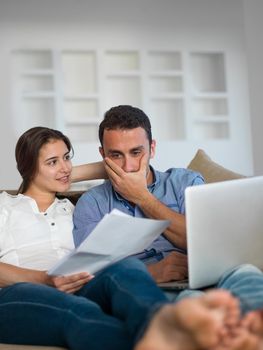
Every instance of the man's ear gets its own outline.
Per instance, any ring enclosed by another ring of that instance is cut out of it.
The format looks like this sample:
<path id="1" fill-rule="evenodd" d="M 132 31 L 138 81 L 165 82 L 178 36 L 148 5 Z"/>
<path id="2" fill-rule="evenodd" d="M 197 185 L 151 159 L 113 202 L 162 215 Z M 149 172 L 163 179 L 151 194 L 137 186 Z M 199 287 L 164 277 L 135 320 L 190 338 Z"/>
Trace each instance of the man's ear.
<path id="1" fill-rule="evenodd" d="M 150 157 L 151 159 L 154 158 L 155 154 L 156 144 L 156 140 L 152 140 L 152 142 L 150 148 Z"/>
<path id="2" fill-rule="evenodd" d="M 105 154 L 104 153 L 103 147 L 100 146 L 99 149 L 99 151 L 103 159 L 105 158 Z"/>

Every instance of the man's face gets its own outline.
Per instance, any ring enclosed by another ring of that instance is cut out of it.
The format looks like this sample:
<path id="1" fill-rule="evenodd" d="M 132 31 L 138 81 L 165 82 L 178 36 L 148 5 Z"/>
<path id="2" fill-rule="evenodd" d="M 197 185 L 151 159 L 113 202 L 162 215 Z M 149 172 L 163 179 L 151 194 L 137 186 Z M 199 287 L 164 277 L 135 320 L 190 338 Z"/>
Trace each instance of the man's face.
<path id="1" fill-rule="evenodd" d="M 153 140 L 151 146 L 149 143 L 146 132 L 143 128 L 139 127 L 138 128 L 130 129 L 104 130 L 103 139 L 103 147 L 100 147 L 100 152 L 103 158 L 108 157 L 124 170 L 126 172 L 135 172 L 139 170 L 140 165 L 140 161 L 143 155 L 147 154 L 149 165 L 150 158 L 153 158 L 155 151 L 155 141 Z"/>

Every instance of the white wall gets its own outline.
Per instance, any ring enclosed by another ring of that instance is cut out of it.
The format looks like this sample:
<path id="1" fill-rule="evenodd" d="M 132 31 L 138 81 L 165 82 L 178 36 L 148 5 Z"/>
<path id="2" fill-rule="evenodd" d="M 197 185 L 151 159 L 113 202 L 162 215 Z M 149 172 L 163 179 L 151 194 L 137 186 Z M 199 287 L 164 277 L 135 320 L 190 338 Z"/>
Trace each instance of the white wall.
<path id="1" fill-rule="evenodd" d="M 222 48 L 231 50 L 233 56 L 238 55 L 240 67 L 245 69 L 241 80 L 244 86 L 240 88 L 246 90 L 246 79 L 243 2 L 239 0 L 110 0 L 77 0 L 0 0 L 0 93 L 1 98 L 0 109 L 1 118 L 0 139 L 0 144 L 4 154 L 4 160 L 5 166 L 0 168 L 0 188 L 16 188 L 19 182 L 19 177 L 15 170 L 15 163 L 13 158 L 14 148 L 17 137 L 13 127 L 14 119 L 12 103 L 10 50 L 21 47 L 26 48 L 50 48 L 60 46 L 72 48 L 76 47 L 119 48 L 142 48 L 146 45 L 153 48 L 179 48 L 204 49 L 218 50 Z M 253 36 L 252 17 L 253 13 L 250 14 L 250 0 L 246 0 L 246 23 L 250 23 L 246 37 L 250 42 Z M 251 168 L 250 159 L 251 151 L 249 148 L 244 156 L 246 170 Z M 183 155 L 185 151 L 179 148 L 174 151 L 181 154 L 181 161 L 190 160 L 190 153 Z M 255 151 L 255 169 L 260 170 L 258 151 Z M 224 161 L 212 147 L 210 155 L 217 157 L 219 162 Z M 237 156 L 242 166 L 242 154 Z M 255 92 L 256 82 L 251 85 Z M 257 127 L 254 123 L 254 132 L 258 132 Z M 92 158 L 100 159 L 97 153 Z M 161 151 L 162 157 L 166 157 L 166 153 Z M 249 122 L 247 128 L 250 135 L 250 127 Z M 231 165 L 225 161 L 225 166 Z"/>
<path id="2" fill-rule="evenodd" d="M 251 114 L 252 134 L 254 165 L 254 173 L 258 175 L 263 175 L 263 158 L 262 154 L 263 146 L 263 139 L 262 135 L 263 129 L 263 67 L 262 69 L 263 61 L 263 44 L 262 40 L 263 32 L 263 0 L 244 0 L 244 18 L 245 26 L 247 61 L 248 65 L 249 79 L 250 107 Z"/>

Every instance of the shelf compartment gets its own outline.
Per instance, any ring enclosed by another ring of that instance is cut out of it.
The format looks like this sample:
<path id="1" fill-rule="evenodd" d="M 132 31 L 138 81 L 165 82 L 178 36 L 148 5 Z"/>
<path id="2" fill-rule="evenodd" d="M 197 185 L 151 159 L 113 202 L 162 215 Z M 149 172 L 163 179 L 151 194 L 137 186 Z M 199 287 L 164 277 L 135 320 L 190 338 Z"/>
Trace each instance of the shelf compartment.
<path id="1" fill-rule="evenodd" d="M 89 125 L 91 124 L 86 125 L 86 126 L 82 124 L 80 125 L 73 125 L 69 124 L 71 125 L 66 125 L 65 130 L 66 135 L 68 136 L 73 143 L 76 142 L 98 142 L 98 125 Z"/>
<path id="2" fill-rule="evenodd" d="M 195 92 L 196 93 L 192 94 L 192 97 L 198 99 L 223 99 L 223 98 L 227 99 L 227 93 L 223 92 L 203 92 L 199 93 Z"/>
<path id="3" fill-rule="evenodd" d="M 225 121 L 219 122 L 214 122 L 198 121 L 200 122 L 195 122 L 193 126 L 194 137 L 197 139 L 207 140 L 224 139 L 229 139 L 230 137 L 229 123 Z"/>
<path id="4" fill-rule="evenodd" d="M 156 94 L 161 93 L 159 94 L 172 93 L 179 93 L 183 91 L 183 82 L 181 77 L 158 77 L 154 78 L 151 78 L 149 83 L 150 85 L 150 93 L 152 94 Z"/>
<path id="5" fill-rule="evenodd" d="M 150 72 L 149 75 L 150 78 L 154 78 L 158 77 L 162 78 L 169 77 L 181 77 L 182 79 L 183 75 L 182 71 L 178 71 L 172 70 L 171 71 L 167 70 L 166 71 Z"/>
<path id="6" fill-rule="evenodd" d="M 192 102 L 192 111 L 194 116 L 217 116 L 228 115 L 228 103 L 226 98 L 194 98 Z"/>
<path id="7" fill-rule="evenodd" d="M 39 92 L 44 91 L 46 92 L 51 91 L 54 89 L 53 78 L 49 76 L 33 76 L 29 75 L 24 77 L 22 83 L 22 93 L 33 92 Z"/>
<path id="8" fill-rule="evenodd" d="M 28 69 L 21 71 L 21 75 L 26 77 L 27 76 L 34 76 L 38 77 L 47 76 L 53 76 L 54 74 L 54 70 L 52 69 Z"/>
<path id="9" fill-rule="evenodd" d="M 52 69 L 53 63 L 52 51 L 50 50 L 16 50 L 18 51 L 14 51 L 15 59 L 16 64 L 19 69 L 21 72 L 27 70 L 39 70 Z"/>
<path id="10" fill-rule="evenodd" d="M 40 91 L 36 92 L 25 92 L 20 95 L 25 99 L 47 99 L 54 98 L 55 96 L 55 92 L 53 91 Z"/>
<path id="11" fill-rule="evenodd" d="M 87 100 L 82 99 L 78 100 L 65 100 L 64 103 L 64 116 L 67 123 L 72 123 L 77 120 L 77 121 L 85 123 L 91 120 L 97 119 L 98 120 L 99 119 L 94 116 L 98 116 L 99 112 L 98 111 L 98 104 L 97 100 L 93 99 Z"/>
<path id="12" fill-rule="evenodd" d="M 139 71 L 140 69 L 140 62 L 139 55 L 138 51 L 128 51 L 122 50 L 124 51 L 107 51 L 105 55 L 105 69 L 107 73 L 108 74 L 120 72 L 128 72 Z"/>
<path id="13" fill-rule="evenodd" d="M 199 52 L 195 52 L 190 54 L 191 71 L 192 77 L 193 87 L 195 91 L 202 92 L 226 92 L 226 86 L 224 54 L 222 53 L 211 53 Z"/>
<path id="14" fill-rule="evenodd" d="M 86 126 L 93 125 L 98 126 L 101 121 L 101 120 L 97 119 L 99 118 L 95 116 L 93 117 L 79 119 L 75 118 L 70 121 L 66 121 L 66 125 L 69 126 L 82 126 L 80 125 Z"/>
<path id="15" fill-rule="evenodd" d="M 151 73 L 155 72 L 176 71 L 180 71 L 182 68 L 182 59 L 181 54 L 180 52 L 166 51 L 150 51 L 148 55 L 148 59 L 149 63 L 148 65 L 148 69 Z"/>
<path id="16" fill-rule="evenodd" d="M 220 123 L 229 122 L 229 120 L 228 116 L 224 115 L 220 115 L 214 116 L 216 115 L 209 115 L 211 116 L 200 117 L 194 118 L 195 123 L 196 122 L 205 123 Z"/>
<path id="17" fill-rule="evenodd" d="M 98 88 L 97 85 L 97 70 L 96 53 L 93 51 L 63 51 L 61 56 L 62 62 L 62 71 L 64 87 L 64 95 L 79 94 L 96 93 Z"/>
<path id="18" fill-rule="evenodd" d="M 90 94 L 85 94 L 69 95 L 64 95 L 64 100 L 67 101 L 73 101 L 90 100 L 97 100 L 99 97 L 100 96 L 96 93 L 88 93 Z"/>
<path id="19" fill-rule="evenodd" d="M 151 100 L 180 100 L 184 98 L 184 94 L 182 93 L 161 93 L 163 94 L 158 94 L 151 96 Z"/>
<path id="20" fill-rule="evenodd" d="M 38 126 L 45 126 L 53 128 L 55 127 L 55 113 L 54 100 L 51 98 L 42 99 L 40 98 L 35 98 L 33 99 L 24 100 L 21 105 L 21 114 L 22 122 L 25 126 L 25 130 L 29 127 Z"/>
<path id="21" fill-rule="evenodd" d="M 158 129 L 158 140 L 164 141 L 171 140 L 182 140 L 186 138 L 186 132 L 184 112 L 184 107 L 183 100 L 179 99 L 175 99 L 173 100 L 160 100 L 152 101 L 151 108 L 151 120 L 153 131 Z"/>
<path id="22" fill-rule="evenodd" d="M 112 107 L 113 105 L 128 104 L 140 107 L 141 103 L 141 88 L 140 79 L 135 77 L 130 77 L 128 78 L 122 77 L 118 78 L 110 78 L 106 80 L 105 84 L 106 108 Z"/>
<path id="23" fill-rule="evenodd" d="M 131 70 L 132 71 L 124 71 L 108 73 L 107 76 L 108 78 L 112 78 L 129 77 L 140 77 L 140 73 L 141 74 L 139 71 L 135 71 Z"/>

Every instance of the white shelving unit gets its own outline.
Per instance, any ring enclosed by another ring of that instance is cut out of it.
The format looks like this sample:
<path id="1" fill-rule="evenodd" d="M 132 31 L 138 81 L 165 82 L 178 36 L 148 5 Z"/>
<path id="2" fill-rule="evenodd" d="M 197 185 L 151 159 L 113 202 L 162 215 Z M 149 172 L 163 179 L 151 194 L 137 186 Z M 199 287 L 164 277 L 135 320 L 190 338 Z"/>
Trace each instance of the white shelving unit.
<path id="1" fill-rule="evenodd" d="M 229 98 L 226 81 L 225 52 L 204 52 L 198 51 L 183 53 L 179 51 L 147 50 L 143 52 L 139 50 L 106 50 L 100 51 L 96 49 L 88 50 L 50 50 L 25 49 L 12 51 L 15 71 L 16 111 L 16 119 L 18 123 L 19 133 L 35 125 L 43 125 L 61 129 L 75 142 L 97 142 L 97 129 L 105 110 L 115 105 L 124 104 L 132 104 L 145 110 L 149 115 L 158 140 L 178 141 L 197 140 L 229 140 L 231 135 L 229 109 Z"/>

